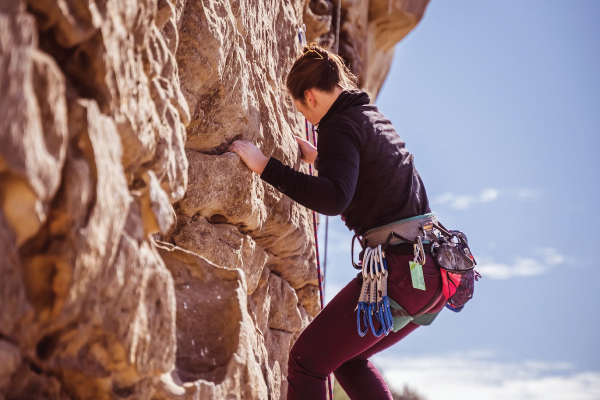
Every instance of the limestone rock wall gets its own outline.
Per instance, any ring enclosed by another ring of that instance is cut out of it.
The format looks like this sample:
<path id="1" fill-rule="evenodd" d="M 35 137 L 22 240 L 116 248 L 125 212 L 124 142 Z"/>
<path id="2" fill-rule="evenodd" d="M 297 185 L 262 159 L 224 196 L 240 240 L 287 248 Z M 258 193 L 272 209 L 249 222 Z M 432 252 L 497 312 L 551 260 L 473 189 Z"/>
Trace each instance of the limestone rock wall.
<path id="1" fill-rule="evenodd" d="M 304 14 L 304 19 L 307 25 L 307 40 L 317 42 L 325 46 L 333 46 L 345 60 L 359 80 L 359 86 L 369 93 L 371 100 L 375 99 L 384 82 L 392 62 L 395 44 L 401 40 L 419 23 L 430 0 L 312 0 L 306 3 Z M 340 17 L 339 44 L 335 39 L 338 5 L 341 10 Z"/>
<path id="2" fill-rule="evenodd" d="M 305 22 L 309 38 L 329 47 L 335 45 L 336 2 L 293 0 L 0 0 L 0 399 L 285 399 L 287 356 L 292 343 L 319 310 L 317 277 L 311 213 L 263 182 L 245 167 L 237 155 L 225 152 L 229 143 L 238 138 L 254 142 L 265 152 L 304 172 L 293 135 L 303 135 L 304 122 L 282 90 L 285 74 L 299 53 L 296 32 Z M 388 70 L 393 44 L 415 26 L 428 1 L 343 1 L 340 50 L 371 94 L 378 91 Z M 379 56 L 389 61 L 374 63 Z"/>
<path id="3" fill-rule="evenodd" d="M 172 3 L 124 1 L 0 1 L 0 277 L 0 396 L 7 399 L 68 398 L 97 399 L 119 397 L 150 398 L 158 374 L 171 372 L 176 356 L 175 295 L 173 279 L 148 235 L 162 231 L 166 233 L 175 222 L 175 213 L 171 204 L 181 199 L 187 186 L 188 166 L 184 145 L 190 116 L 187 103 L 181 91 L 176 60 L 177 32 Z"/>

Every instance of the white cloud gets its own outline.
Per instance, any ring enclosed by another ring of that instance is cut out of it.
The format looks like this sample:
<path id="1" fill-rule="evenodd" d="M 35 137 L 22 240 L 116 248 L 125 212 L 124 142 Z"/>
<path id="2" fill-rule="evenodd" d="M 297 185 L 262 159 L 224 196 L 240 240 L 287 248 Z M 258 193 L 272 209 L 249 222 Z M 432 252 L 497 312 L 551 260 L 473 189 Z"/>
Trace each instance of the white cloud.
<path id="1" fill-rule="evenodd" d="M 522 188 L 516 190 L 515 194 L 518 200 L 523 201 L 534 201 L 538 200 L 541 196 L 541 191 L 537 189 L 529 188 Z"/>
<path id="2" fill-rule="evenodd" d="M 432 203 L 435 204 L 448 204 L 452 209 L 464 210 L 469 208 L 475 204 L 485 203 L 493 201 L 497 199 L 499 195 L 499 191 L 496 189 L 487 188 L 482 191 L 480 195 L 476 196 L 470 195 L 457 195 L 448 192 L 434 199 Z"/>
<path id="3" fill-rule="evenodd" d="M 477 200 L 476 198 L 472 196 L 461 195 L 459 196 L 455 196 L 450 205 L 453 208 L 462 210 L 470 208 L 472 204 L 476 202 Z"/>
<path id="4" fill-rule="evenodd" d="M 560 254 L 556 248 L 547 247 L 534 250 L 534 253 L 539 256 L 542 260 L 526 257 L 517 257 L 513 264 L 496 263 L 491 260 L 484 257 L 480 258 L 479 264 L 476 267 L 477 271 L 481 273 L 483 277 L 488 277 L 492 279 L 507 279 L 515 277 L 531 276 L 543 274 L 549 270 L 554 266 L 561 264 L 565 261 L 565 257 Z"/>
<path id="5" fill-rule="evenodd" d="M 443 194 L 433 199 L 432 204 L 447 205 L 454 209 L 461 210 L 467 209 L 474 205 L 490 202 L 498 199 L 501 190 L 490 188 L 483 189 L 479 195 L 460 195 L 449 192 Z M 541 198 L 542 193 L 539 189 L 527 188 L 517 189 L 503 190 L 503 195 L 521 201 L 532 202 Z"/>
<path id="6" fill-rule="evenodd" d="M 442 195 L 437 197 L 434 201 L 435 203 L 440 204 L 445 204 L 451 201 L 454 197 L 455 196 L 451 193 L 446 193 Z"/>
<path id="7" fill-rule="evenodd" d="M 494 189 L 484 189 L 481 194 L 480 197 L 480 201 L 483 202 L 489 202 L 494 200 L 498 198 L 499 192 L 498 190 Z"/>
<path id="8" fill-rule="evenodd" d="M 550 247 L 536 249 L 536 253 L 544 258 L 545 262 L 550 265 L 557 265 L 561 264 L 565 261 L 565 257 L 558 253 L 557 249 Z"/>
<path id="9" fill-rule="evenodd" d="M 547 271 L 549 267 L 531 258 L 518 258 L 513 265 L 497 263 L 482 264 L 476 267 L 477 271 L 481 273 L 483 276 L 495 279 L 507 279 L 520 276 L 528 276 L 539 275 Z"/>
<path id="10" fill-rule="evenodd" d="M 496 361 L 490 354 L 471 354 L 451 353 L 438 356 L 417 357 L 400 359 L 387 355 L 374 356 L 373 360 L 382 370 L 389 385 L 399 389 L 406 385 L 412 388 L 429 400 L 576 400 L 600 400 L 600 371 L 591 371 L 577 372 L 569 363 L 553 363 L 537 361 L 515 362 Z"/>

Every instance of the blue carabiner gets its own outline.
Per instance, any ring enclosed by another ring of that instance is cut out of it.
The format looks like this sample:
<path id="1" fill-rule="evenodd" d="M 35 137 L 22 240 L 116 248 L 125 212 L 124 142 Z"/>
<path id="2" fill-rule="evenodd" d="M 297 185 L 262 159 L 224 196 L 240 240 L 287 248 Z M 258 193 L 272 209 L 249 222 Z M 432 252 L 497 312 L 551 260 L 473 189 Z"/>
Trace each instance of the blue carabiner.
<path id="1" fill-rule="evenodd" d="M 372 315 L 374 314 L 373 307 L 374 309 L 377 303 L 370 303 L 368 307 L 368 314 L 367 316 L 371 330 L 375 337 L 379 337 L 383 334 L 384 328 L 382 324 L 379 325 L 381 325 L 379 330 L 375 330 L 373 323 Z M 378 315 L 376 313 L 376 317 L 377 319 Z M 375 313 L 377 312 L 376 310 Z"/>
<path id="2" fill-rule="evenodd" d="M 364 337 L 368 331 L 369 328 L 367 323 L 366 316 L 368 310 L 367 306 L 364 302 L 360 302 L 358 303 L 357 312 L 357 325 L 358 333 L 360 337 Z M 365 327 L 366 327 L 364 331 L 361 330 L 361 312 L 362 310 L 363 314 L 362 316 Z"/>
<path id="3" fill-rule="evenodd" d="M 378 313 L 377 318 L 383 329 L 383 334 L 388 335 L 390 331 L 390 326 L 388 321 L 384 303 L 384 299 L 382 299 L 378 304 Z"/>
<path id="4" fill-rule="evenodd" d="M 388 322 L 384 304 L 382 299 L 379 306 L 380 307 L 379 316 L 378 320 L 379 320 L 381 325 L 383 328 L 383 333 L 387 336 L 389 333 L 389 324 Z"/>
<path id="5" fill-rule="evenodd" d="M 391 331 L 392 333 L 394 323 L 393 318 L 391 313 L 391 309 L 389 305 L 389 300 L 387 296 L 382 300 L 384 301 L 385 313 L 387 322 L 388 330 L 388 335 Z"/>
<path id="6" fill-rule="evenodd" d="M 390 305 L 388 296 L 384 296 L 382 302 L 383 300 L 384 305 L 386 318 L 388 327 L 388 332 L 392 331 L 394 323 Z"/>
<path id="7" fill-rule="evenodd" d="M 391 309 L 388 296 L 383 296 L 382 300 L 384 307 L 384 311 L 387 324 L 388 328 L 388 333 L 392 331 L 393 327 L 393 317 L 391 311 Z M 387 260 L 382 250 L 382 256 L 383 266 L 385 271 L 388 271 Z"/>

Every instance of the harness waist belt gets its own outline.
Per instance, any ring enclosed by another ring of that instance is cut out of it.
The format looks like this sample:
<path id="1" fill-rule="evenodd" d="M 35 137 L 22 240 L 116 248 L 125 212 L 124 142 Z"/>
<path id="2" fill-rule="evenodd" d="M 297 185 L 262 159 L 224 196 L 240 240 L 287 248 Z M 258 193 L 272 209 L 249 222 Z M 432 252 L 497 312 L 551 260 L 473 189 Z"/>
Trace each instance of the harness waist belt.
<path id="1" fill-rule="evenodd" d="M 426 232 L 430 232 L 434 229 L 434 225 L 438 222 L 434 212 L 401 220 L 379 227 L 371 229 L 364 233 L 361 240 L 363 247 L 375 247 L 386 242 L 391 234 L 394 234 L 388 244 L 392 245 L 414 240 L 419 236 L 424 237 Z"/>

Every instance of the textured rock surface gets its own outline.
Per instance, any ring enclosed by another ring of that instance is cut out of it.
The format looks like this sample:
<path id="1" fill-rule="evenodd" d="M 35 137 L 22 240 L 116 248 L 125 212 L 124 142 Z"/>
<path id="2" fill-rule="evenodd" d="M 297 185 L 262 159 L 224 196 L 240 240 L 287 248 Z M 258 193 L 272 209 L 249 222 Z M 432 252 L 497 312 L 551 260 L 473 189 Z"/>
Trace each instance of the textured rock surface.
<path id="1" fill-rule="evenodd" d="M 401 40 L 419 23 L 430 0 L 310 0 L 307 4 L 304 13 L 304 17 L 307 22 L 307 41 L 316 41 L 326 46 L 334 45 L 339 48 L 339 53 L 346 61 L 359 80 L 359 86 L 367 91 L 374 100 L 382 86 L 391 65 L 395 44 Z M 339 43 L 335 44 L 335 25 L 337 21 L 337 8 L 340 1 L 341 7 L 339 37 Z"/>
<path id="2" fill-rule="evenodd" d="M 170 32 L 166 21 L 158 24 L 156 2 L 66 1 L 5 1 L 0 3 L 0 137 L 0 270 L 3 278 L 0 284 L 0 338 L 1 350 L 0 392 L 6 399 L 65 398 L 97 399 L 136 396 L 149 399 L 158 375 L 172 371 L 176 352 L 175 295 L 172 277 L 149 238 L 149 233 L 167 232 L 176 220 L 171 204 L 183 196 L 187 183 L 187 162 L 184 149 L 189 112 L 180 88 L 175 56 L 177 33 L 172 15 Z"/>
<path id="3" fill-rule="evenodd" d="M 245 0 L 232 2 L 209 0 L 0 0 L 0 255 L 0 399 L 285 399 L 288 349 L 319 310 L 318 287 L 311 213 L 254 176 L 235 155 L 224 151 L 237 138 L 254 142 L 267 154 L 303 171 L 294 135 L 302 134 L 304 123 L 281 89 L 286 73 L 298 53 L 297 28 L 306 23 L 308 39 L 335 47 L 336 0 Z M 389 68 L 394 44 L 417 24 L 427 4 L 427 0 L 342 0 L 340 51 L 371 95 L 377 93 Z"/>

